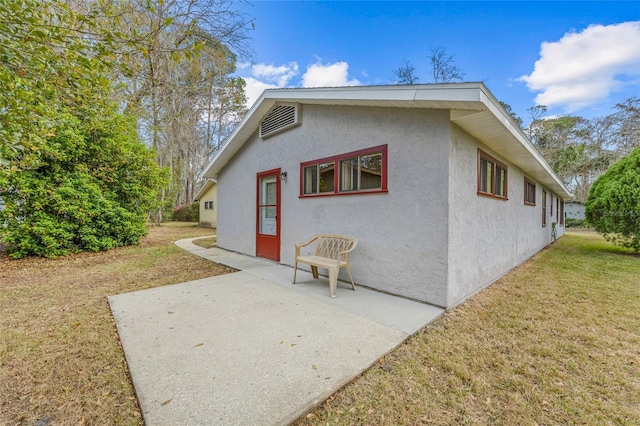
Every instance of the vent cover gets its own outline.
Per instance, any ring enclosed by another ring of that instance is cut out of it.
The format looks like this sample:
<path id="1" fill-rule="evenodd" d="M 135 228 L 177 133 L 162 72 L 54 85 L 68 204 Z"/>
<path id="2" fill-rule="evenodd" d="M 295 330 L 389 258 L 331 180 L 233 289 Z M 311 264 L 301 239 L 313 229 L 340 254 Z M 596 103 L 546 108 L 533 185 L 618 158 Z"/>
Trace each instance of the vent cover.
<path id="1" fill-rule="evenodd" d="M 271 110 L 260 124 L 259 135 L 261 138 L 265 138 L 282 131 L 300 124 L 299 113 L 299 109 L 297 104 L 278 104 Z"/>

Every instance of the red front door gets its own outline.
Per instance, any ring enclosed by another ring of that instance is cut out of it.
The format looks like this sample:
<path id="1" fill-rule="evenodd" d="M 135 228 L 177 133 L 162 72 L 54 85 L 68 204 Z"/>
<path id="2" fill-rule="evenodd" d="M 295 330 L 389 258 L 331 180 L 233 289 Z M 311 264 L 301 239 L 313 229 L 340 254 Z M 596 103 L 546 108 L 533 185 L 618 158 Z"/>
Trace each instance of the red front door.
<path id="1" fill-rule="evenodd" d="M 257 207 L 256 211 L 257 217 L 256 240 L 256 255 L 262 257 L 278 261 L 280 261 L 280 169 L 275 169 L 257 174 Z"/>

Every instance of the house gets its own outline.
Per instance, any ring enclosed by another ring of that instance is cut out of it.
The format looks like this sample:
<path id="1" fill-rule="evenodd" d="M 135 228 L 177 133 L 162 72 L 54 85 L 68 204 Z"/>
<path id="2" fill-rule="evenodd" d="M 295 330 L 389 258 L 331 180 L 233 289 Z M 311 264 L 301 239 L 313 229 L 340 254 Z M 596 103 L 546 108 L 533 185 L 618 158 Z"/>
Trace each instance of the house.
<path id="1" fill-rule="evenodd" d="M 585 220 L 585 205 L 582 203 L 573 201 L 566 203 L 566 218 L 569 218 L 579 220 Z"/>
<path id="2" fill-rule="evenodd" d="M 206 179 L 205 183 L 199 191 L 195 194 L 194 201 L 199 201 L 199 226 L 216 228 L 217 223 L 217 212 L 216 208 L 217 200 L 217 183 L 215 179 Z"/>
<path id="3" fill-rule="evenodd" d="M 315 233 L 340 233 L 358 238 L 358 248 L 349 256 L 355 283 L 443 307 L 453 306 L 486 286 L 564 234 L 564 202 L 572 196 L 489 90 L 481 83 L 448 84 L 271 89 L 264 92 L 207 167 L 204 176 L 217 180 L 219 204 L 217 234 L 220 248 L 294 265 L 294 244 L 304 241 Z"/>

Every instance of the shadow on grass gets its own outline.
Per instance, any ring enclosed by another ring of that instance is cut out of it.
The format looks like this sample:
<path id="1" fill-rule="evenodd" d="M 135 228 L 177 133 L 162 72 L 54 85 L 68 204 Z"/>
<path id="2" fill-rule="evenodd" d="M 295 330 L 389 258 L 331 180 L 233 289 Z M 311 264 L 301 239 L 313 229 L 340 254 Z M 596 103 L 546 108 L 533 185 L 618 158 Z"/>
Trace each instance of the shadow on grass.
<path id="1" fill-rule="evenodd" d="M 569 231 L 564 234 L 570 238 L 575 237 L 580 238 L 582 242 L 587 241 L 589 242 L 585 244 L 580 244 L 580 250 L 586 253 L 593 254 L 603 253 L 640 258 L 640 252 L 635 251 L 635 250 L 614 245 L 610 242 L 604 239 L 604 237 L 594 231 Z"/>

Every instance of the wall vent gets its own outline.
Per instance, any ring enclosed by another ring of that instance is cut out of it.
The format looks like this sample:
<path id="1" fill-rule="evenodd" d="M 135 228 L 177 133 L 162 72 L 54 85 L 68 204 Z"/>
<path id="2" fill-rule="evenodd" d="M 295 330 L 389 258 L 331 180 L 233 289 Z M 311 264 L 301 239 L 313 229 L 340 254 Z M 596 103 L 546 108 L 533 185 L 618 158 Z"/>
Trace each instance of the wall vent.
<path id="1" fill-rule="evenodd" d="M 260 124 L 259 131 L 259 135 L 261 138 L 265 138 L 300 124 L 299 106 L 296 104 L 278 104 L 270 111 Z"/>

